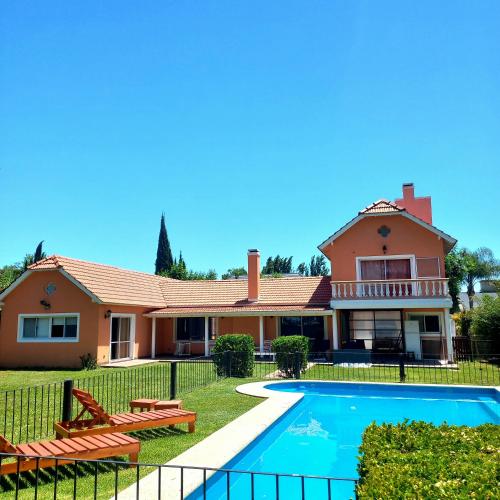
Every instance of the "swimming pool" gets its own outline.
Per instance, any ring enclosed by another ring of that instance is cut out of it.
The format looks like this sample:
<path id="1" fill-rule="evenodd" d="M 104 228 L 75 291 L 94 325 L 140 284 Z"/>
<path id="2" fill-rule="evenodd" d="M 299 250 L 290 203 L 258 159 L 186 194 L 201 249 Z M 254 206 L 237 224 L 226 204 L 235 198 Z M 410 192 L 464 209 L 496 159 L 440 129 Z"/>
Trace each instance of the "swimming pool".
<path id="1" fill-rule="evenodd" d="M 445 422 L 452 424 L 473 426 L 488 422 L 500 424 L 500 403 L 498 391 L 490 388 L 479 388 L 432 386 L 408 386 L 385 384 L 362 384 L 326 382 L 298 382 L 268 383 L 265 388 L 275 391 L 304 393 L 304 397 L 253 442 L 226 464 L 225 469 L 352 478 L 357 477 L 357 455 L 363 430 L 373 421 L 398 423 L 407 418 L 439 424 Z M 251 498 L 250 476 L 233 473 L 230 479 L 231 498 L 242 500 Z M 274 477 L 255 476 L 254 481 L 254 499 L 276 500 Z M 302 490 L 299 478 L 282 477 L 279 486 L 279 498 L 292 500 L 302 498 Z M 227 498 L 227 477 L 215 474 L 208 482 L 206 498 L 210 500 Z M 323 480 L 306 479 L 304 487 L 306 499 L 322 500 L 328 498 L 327 483 Z M 332 483 L 332 498 L 353 498 L 353 482 L 336 482 Z M 193 499 L 203 498 L 203 491 L 197 490 L 188 498 Z"/>

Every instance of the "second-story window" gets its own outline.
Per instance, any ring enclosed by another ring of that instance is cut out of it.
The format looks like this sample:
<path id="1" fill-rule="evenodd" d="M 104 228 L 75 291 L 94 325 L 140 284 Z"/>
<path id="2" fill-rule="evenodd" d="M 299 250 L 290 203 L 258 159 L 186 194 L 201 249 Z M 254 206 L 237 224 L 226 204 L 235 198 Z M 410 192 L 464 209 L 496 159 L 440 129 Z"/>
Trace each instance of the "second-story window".
<path id="1" fill-rule="evenodd" d="M 373 259 L 361 260 L 360 263 L 361 280 L 388 280 L 411 279 L 411 261 L 407 258 L 398 258 L 396 259 Z"/>

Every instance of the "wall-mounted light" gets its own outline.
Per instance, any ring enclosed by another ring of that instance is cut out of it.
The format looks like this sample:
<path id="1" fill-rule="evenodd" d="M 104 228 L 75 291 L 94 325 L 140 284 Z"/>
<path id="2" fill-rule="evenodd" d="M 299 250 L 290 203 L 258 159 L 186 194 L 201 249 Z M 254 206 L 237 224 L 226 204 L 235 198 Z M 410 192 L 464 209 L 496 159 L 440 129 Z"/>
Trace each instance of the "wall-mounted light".
<path id="1" fill-rule="evenodd" d="M 40 303 L 46 310 L 50 309 L 51 305 L 50 303 L 45 300 L 41 300 Z"/>
<path id="2" fill-rule="evenodd" d="M 385 245 L 383 245 L 382 249 L 384 254 L 388 253 L 387 252 L 387 246 Z"/>
<path id="3" fill-rule="evenodd" d="M 106 318 L 104 319 L 109 319 L 111 317 L 112 311 L 108 309 L 105 313 L 104 317 Z"/>

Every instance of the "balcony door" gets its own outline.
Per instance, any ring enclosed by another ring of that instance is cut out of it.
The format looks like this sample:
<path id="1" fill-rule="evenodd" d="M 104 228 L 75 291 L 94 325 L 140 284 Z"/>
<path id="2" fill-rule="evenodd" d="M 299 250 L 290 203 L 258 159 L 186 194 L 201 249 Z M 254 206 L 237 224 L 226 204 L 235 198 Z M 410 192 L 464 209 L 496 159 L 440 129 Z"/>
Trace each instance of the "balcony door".
<path id="1" fill-rule="evenodd" d="M 364 281 L 377 281 L 406 280 L 412 278 L 412 259 L 409 257 L 396 257 L 392 258 L 360 258 L 358 264 L 358 278 Z M 401 288 L 390 285 L 385 286 L 373 284 L 363 285 L 363 295 L 367 296 L 395 296 Z"/>

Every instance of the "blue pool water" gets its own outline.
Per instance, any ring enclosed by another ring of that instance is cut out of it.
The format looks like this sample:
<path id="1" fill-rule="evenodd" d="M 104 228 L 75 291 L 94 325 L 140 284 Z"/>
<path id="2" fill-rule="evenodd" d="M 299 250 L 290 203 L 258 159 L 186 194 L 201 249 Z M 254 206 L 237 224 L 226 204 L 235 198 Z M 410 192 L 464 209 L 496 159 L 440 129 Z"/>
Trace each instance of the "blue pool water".
<path id="1" fill-rule="evenodd" d="M 436 424 L 446 422 L 450 424 L 475 426 L 484 423 L 500 423 L 500 402 L 498 392 L 487 388 L 440 387 L 304 382 L 271 383 L 265 387 L 272 390 L 303 393 L 305 397 L 226 465 L 226 469 L 351 478 L 357 478 L 357 456 L 363 430 L 373 421 L 398 423 L 405 419 L 422 420 Z M 231 498 L 242 500 L 251 499 L 250 475 L 233 473 L 229 479 Z M 256 475 L 254 479 L 254 499 L 276 500 L 275 478 Z M 302 484 L 299 478 L 282 477 L 279 481 L 279 498 L 289 500 L 302 499 Z M 328 499 L 327 481 L 316 479 L 306 479 L 304 483 L 305 498 L 313 500 Z M 212 500 L 227 499 L 227 476 L 215 475 L 208 482 L 206 498 Z M 331 485 L 332 498 L 353 498 L 353 482 L 333 481 Z M 200 488 L 188 498 L 193 499 L 203 498 L 203 492 Z"/>

